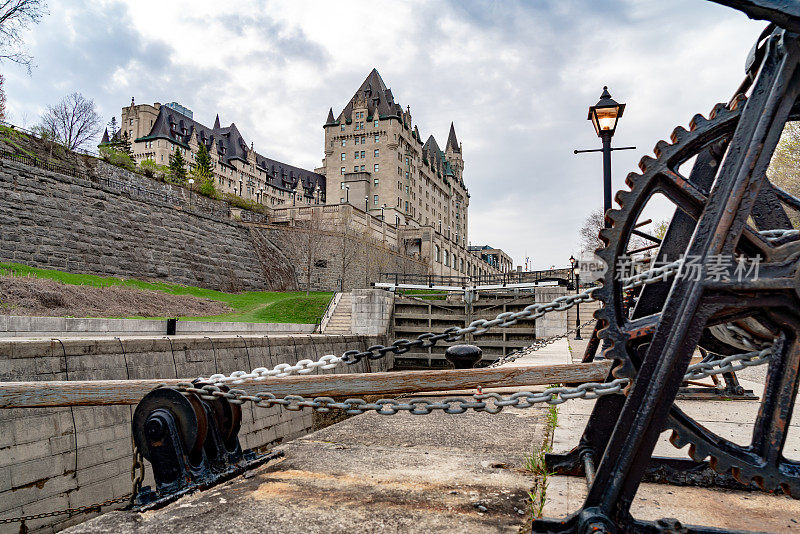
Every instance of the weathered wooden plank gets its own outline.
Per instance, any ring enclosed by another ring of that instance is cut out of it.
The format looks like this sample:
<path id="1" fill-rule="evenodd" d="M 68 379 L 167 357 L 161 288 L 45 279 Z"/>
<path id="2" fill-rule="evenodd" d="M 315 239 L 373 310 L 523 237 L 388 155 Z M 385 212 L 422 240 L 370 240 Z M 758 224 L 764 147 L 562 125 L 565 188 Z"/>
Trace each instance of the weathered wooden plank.
<path id="1" fill-rule="evenodd" d="M 611 361 L 598 361 L 593 363 L 461 370 L 416 371 L 294 376 L 269 379 L 261 382 L 249 381 L 232 387 L 252 392 L 269 391 L 279 397 L 292 394 L 310 397 L 368 395 L 472 389 L 478 386 L 488 387 L 530 386 L 566 382 L 603 381 L 609 373 Z M 0 382 L 0 408 L 79 406 L 136 404 L 144 395 L 159 385 L 174 385 L 188 380 L 166 379 L 162 380 L 131 380 L 24 382 Z"/>

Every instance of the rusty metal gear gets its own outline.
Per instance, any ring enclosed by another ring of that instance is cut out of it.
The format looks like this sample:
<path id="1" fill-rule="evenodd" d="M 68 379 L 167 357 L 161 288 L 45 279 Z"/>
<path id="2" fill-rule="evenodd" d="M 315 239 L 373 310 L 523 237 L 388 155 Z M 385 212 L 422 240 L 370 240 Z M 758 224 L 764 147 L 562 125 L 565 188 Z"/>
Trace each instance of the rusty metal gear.
<path id="1" fill-rule="evenodd" d="M 606 213 L 611 225 L 599 233 L 604 245 L 596 253 L 608 266 L 601 288 L 594 294 L 604 305 L 595 314 L 600 329 L 598 335 L 604 346 L 603 356 L 616 362 L 612 374 L 617 378 L 634 378 L 657 324 L 672 281 L 665 281 L 644 289 L 636 307 L 627 306 L 619 274 L 620 261 L 628 258 L 629 245 L 641 213 L 654 194 L 660 193 L 675 204 L 677 209 L 659 250 L 659 259 L 676 260 L 664 254 L 681 254 L 696 221 L 703 212 L 713 179 L 739 121 L 746 98 L 740 94 L 728 104 L 717 104 L 707 119 L 699 114 L 691 120 L 689 130 L 679 127 L 672 132 L 671 143 L 660 141 L 654 149 L 655 158 L 646 156 L 640 161 L 641 174 L 631 172 L 625 181 L 631 190 L 617 192 L 616 201 L 621 207 Z M 689 444 L 689 455 L 697 462 L 709 458 L 709 466 L 720 474 L 731 473 L 740 482 L 748 485 L 752 482 L 767 490 L 780 489 L 800 499 L 800 463 L 768 456 L 755 443 L 768 429 L 754 429 L 754 442 L 747 446 L 738 445 L 707 430 L 674 405 L 669 414 L 668 425 L 673 431 L 671 442 L 679 449 Z M 752 305 L 721 313 L 705 326 L 699 346 L 718 354 L 731 354 L 741 349 L 725 331 L 731 326 L 745 332 L 756 343 L 770 342 L 790 329 L 789 337 L 796 337 L 799 322 L 796 306 L 789 305 L 778 311 L 765 313 L 761 296 L 754 292 Z M 800 252 L 800 240 L 797 236 L 770 242 L 758 232 L 779 224 L 771 214 L 754 212 L 755 227 L 748 226 L 740 238 L 737 253 L 747 256 L 759 254 L 769 262 L 797 263 Z M 692 158 L 696 158 L 691 176 L 684 176 L 678 169 Z M 776 381 L 781 366 L 770 365 L 765 391 L 770 380 Z M 780 304 L 777 294 L 768 297 L 774 306 Z M 760 415 L 755 427 L 768 421 Z M 769 447 L 770 455 L 776 451 Z"/>

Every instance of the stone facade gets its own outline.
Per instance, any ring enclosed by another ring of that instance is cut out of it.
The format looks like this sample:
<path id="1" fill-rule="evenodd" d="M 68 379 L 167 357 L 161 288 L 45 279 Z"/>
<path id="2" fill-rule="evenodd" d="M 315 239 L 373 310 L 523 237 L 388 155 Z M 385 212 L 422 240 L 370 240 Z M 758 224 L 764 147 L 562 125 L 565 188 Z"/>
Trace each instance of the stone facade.
<path id="1" fill-rule="evenodd" d="M 351 305 L 352 309 L 351 316 L 351 329 L 354 334 L 371 335 L 381 335 L 389 330 L 394 306 L 394 293 L 377 289 L 353 289 L 352 294 Z"/>
<path id="2" fill-rule="evenodd" d="M 544 339 L 565 333 L 568 329 L 567 316 L 567 311 L 561 311 L 557 312 L 551 312 L 544 316 L 536 319 L 535 325 L 536 339 Z M 567 294 L 567 289 L 562 286 L 548 286 L 546 287 L 535 287 L 535 294 L 536 303 L 547 303 L 552 301 Z"/>
<path id="3" fill-rule="evenodd" d="M 258 202 L 266 206 L 322 204 L 325 200 L 325 178 L 311 171 L 268 158 L 256 152 L 252 143 L 248 145 L 234 123 L 222 128 L 218 116 L 213 127 L 203 125 L 181 111 L 181 106 L 170 107 L 159 103 L 137 105 L 132 101 L 130 106 L 122 107 L 120 131 L 113 135 L 125 135 L 130 140 L 134 160 L 138 164 L 148 159 L 160 165 L 168 165 L 172 154 L 177 150 L 181 153 L 189 167 L 193 166 L 200 144 L 205 144 L 211 158 L 215 184 L 220 191 Z M 107 131 L 103 141 L 108 142 Z"/>
<path id="4" fill-rule="evenodd" d="M 273 287 L 293 288 L 296 282 L 284 273 L 261 262 L 246 227 L 229 218 L 227 204 L 200 198 L 194 198 L 192 212 L 172 203 L 173 196 L 160 197 L 157 182 L 97 161 L 94 176 L 112 175 L 129 186 L 128 191 L 109 187 L 101 180 L 71 177 L 3 160 L 0 166 L 0 260 L 81 273 L 167 281 L 223 290 L 261 290 Z M 183 188 L 174 188 L 173 195 L 187 194 Z M 280 250 L 269 250 L 267 254 L 280 258 Z"/>
<path id="5" fill-rule="evenodd" d="M 404 109 L 397 103 L 377 71 L 373 69 L 339 115 L 335 117 L 331 108 L 325 126 L 323 166 L 316 171 L 325 175 L 327 183 L 327 205 L 351 204 L 385 220 L 404 234 L 402 247 L 416 254 L 429 265 L 431 274 L 450 276 L 474 276 L 501 273 L 499 269 L 474 257 L 468 250 L 468 211 L 470 196 L 463 180 L 464 161 L 453 123 L 443 151 L 432 135 L 423 143 L 417 126 L 413 125 L 410 108 Z"/>
<path id="6" fill-rule="evenodd" d="M 395 272 L 413 274 L 428 274 L 428 265 L 379 240 L 343 231 L 332 231 L 319 226 L 309 228 L 300 222 L 295 226 L 285 226 L 260 224 L 251 226 L 252 231 L 281 250 L 292 259 L 291 266 L 294 270 L 299 289 L 347 291 L 354 288 L 365 288 L 377 280 L 381 272 Z"/>

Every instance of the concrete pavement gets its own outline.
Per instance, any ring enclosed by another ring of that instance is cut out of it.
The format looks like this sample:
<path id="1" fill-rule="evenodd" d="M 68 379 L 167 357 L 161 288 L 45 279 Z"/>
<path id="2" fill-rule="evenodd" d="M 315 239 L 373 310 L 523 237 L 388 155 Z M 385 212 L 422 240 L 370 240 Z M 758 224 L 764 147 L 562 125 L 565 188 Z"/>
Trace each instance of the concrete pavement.
<path id="1" fill-rule="evenodd" d="M 692 524 L 764 532 L 782 532 L 800 530 L 800 501 L 784 495 L 774 495 L 758 492 L 686 487 L 643 483 L 630 509 L 635 518 L 653 520 L 669 517 L 676 518 L 684 525 Z M 682 400 L 677 403 L 686 413 L 720 436 L 741 444 L 749 443 L 752 423 L 759 407 L 759 401 L 710 401 Z M 561 405 L 553 442 L 553 452 L 565 452 L 576 446 L 595 401 L 576 400 Z M 550 478 L 544 517 L 564 517 L 581 506 L 586 493 L 586 484 L 583 478 L 555 476 Z M 791 428 L 784 451 L 788 458 L 800 460 L 800 419 L 796 406 Z M 743 386 L 761 395 L 765 368 L 754 368 L 738 374 Z M 668 442 L 671 431 L 664 431 L 655 449 L 655 455 L 688 458 L 687 447 L 681 450 L 677 449 Z M 579 361 L 587 342 L 570 340 L 574 360 Z"/>

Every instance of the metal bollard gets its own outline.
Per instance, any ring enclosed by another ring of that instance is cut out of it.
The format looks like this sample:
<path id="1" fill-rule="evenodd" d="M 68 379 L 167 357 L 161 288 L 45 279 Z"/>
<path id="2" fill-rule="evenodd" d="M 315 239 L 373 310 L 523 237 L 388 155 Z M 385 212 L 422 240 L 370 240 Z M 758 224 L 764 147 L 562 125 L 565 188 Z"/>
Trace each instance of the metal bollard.
<path id="1" fill-rule="evenodd" d="M 445 353 L 445 358 L 453 365 L 455 369 L 468 369 L 472 368 L 481 360 L 482 354 L 482 350 L 478 346 L 462 344 L 460 345 L 454 345 L 448 348 Z"/>

